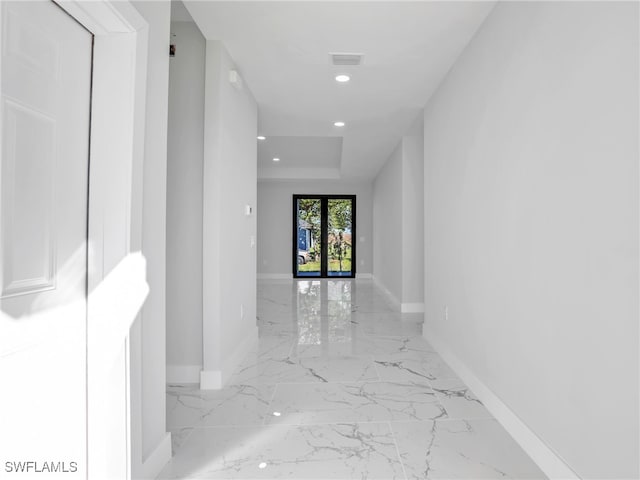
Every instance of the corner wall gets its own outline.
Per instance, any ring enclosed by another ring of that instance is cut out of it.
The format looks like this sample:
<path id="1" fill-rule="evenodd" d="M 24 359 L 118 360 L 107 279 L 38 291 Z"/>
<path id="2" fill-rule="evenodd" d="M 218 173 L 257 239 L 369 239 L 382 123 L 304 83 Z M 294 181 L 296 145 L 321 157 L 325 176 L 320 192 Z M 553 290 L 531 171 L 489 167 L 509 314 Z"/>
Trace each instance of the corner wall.
<path id="1" fill-rule="evenodd" d="M 203 285 L 202 256 L 204 121 L 205 75 L 205 40 L 195 23 L 185 21 L 171 22 L 172 43 L 176 45 L 176 55 L 170 59 L 168 153 L 167 180 L 167 305 L 167 383 L 199 382 L 203 363 L 202 354 L 202 333 Z"/>
<path id="2" fill-rule="evenodd" d="M 242 89 L 236 89 L 229 81 L 229 72 L 235 68 L 233 61 L 220 41 L 206 40 L 205 118 L 203 188 L 203 356 L 204 369 L 201 374 L 201 389 L 221 388 L 237 365 L 257 340 L 256 311 L 256 248 L 257 122 L 257 105 L 246 84 Z M 246 205 L 253 209 L 250 215 L 245 214 Z"/>
<path id="3" fill-rule="evenodd" d="M 170 436 L 166 431 L 166 392 L 165 367 L 166 361 L 165 328 L 166 196 L 167 125 L 169 60 L 168 54 L 169 42 L 170 1 L 134 1 L 133 5 L 149 24 L 146 114 L 146 127 L 144 147 L 142 229 L 142 252 L 147 262 L 147 280 L 150 290 L 140 316 L 132 327 L 131 340 L 132 455 L 131 462 L 133 478 L 154 478 L 171 456 L 171 445 Z"/>
<path id="4" fill-rule="evenodd" d="M 423 145 L 422 118 L 419 118 L 399 143 L 396 149 L 377 175 L 373 183 L 373 210 L 374 258 L 373 271 L 375 280 L 383 290 L 387 291 L 401 311 L 419 313 L 424 311 L 424 200 Z"/>
<path id="5" fill-rule="evenodd" d="M 639 94 L 638 4 L 606 2 L 500 2 L 493 11 L 429 103 L 425 111 L 426 337 L 441 350 L 495 399 L 495 410 L 523 423 L 535 441 L 529 447 L 543 469 L 558 476 L 606 479 L 637 478 L 639 445 L 638 246 L 639 191 L 638 148 Z"/>
<path id="6" fill-rule="evenodd" d="M 399 306 L 403 295 L 403 214 L 402 210 L 403 202 L 403 144 L 401 140 L 396 148 L 376 177 L 373 183 L 373 251 L 374 255 L 373 272 L 377 283 L 390 294 Z"/>
<path id="7" fill-rule="evenodd" d="M 401 310 L 408 312 L 424 312 L 424 165 L 423 136 L 421 130 L 419 135 L 405 136 L 403 140 L 402 199 L 402 223 L 403 231 L 402 238 L 403 264 L 402 279 L 403 289 L 401 299 Z M 420 128 L 423 122 L 419 121 Z"/>

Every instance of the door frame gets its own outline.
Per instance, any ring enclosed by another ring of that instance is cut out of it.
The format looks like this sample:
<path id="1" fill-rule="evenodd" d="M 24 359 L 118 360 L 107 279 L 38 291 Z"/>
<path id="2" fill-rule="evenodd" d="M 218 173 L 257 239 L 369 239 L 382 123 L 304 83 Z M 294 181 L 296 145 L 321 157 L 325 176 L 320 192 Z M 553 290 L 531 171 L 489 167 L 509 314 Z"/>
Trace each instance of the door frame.
<path id="1" fill-rule="evenodd" d="M 92 80 L 88 224 L 87 369 L 87 478 L 110 478 L 113 471 L 126 472 L 126 478 L 131 478 L 132 436 L 139 434 L 131 426 L 142 413 L 131 410 L 129 350 L 135 346 L 129 344 L 130 329 L 148 293 L 145 261 L 140 252 L 142 244 L 142 177 L 144 145 L 148 36 L 148 24 L 130 2 L 119 0 L 53 0 L 66 12 L 94 35 L 93 71 Z M 114 407 L 106 400 L 109 392 L 122 392 L 119 408 L 115 411 L 119 427 L 113 431 Z M 112 372 L 114 365 L 124 365 L 115 376 Z"/>
<path id="2" fill-rule="evenodd" d="M 292 268 L 293 278 L 330 278 L 334 279 L 341 278 L 356 278 L 356 256 L 357 252 L 356 243 L 356 219 L 357 215 L 356 202 L 356 195 L 352 194 L 293 194 L 292 201 Z M 327 233 L 328 219 L 328 201 L 334 199 L 346 199 L 352 201 L 352 224 L 351 233 L 352 237 L 351 264 L 351 274 L 343 276 L 332 276 L 328 275 L 328 237 Z M 304 276 L 298 275 L 298 229 L 297 204 L 299 199 L 317 199 L 321 201 L 321 262 L 320 260 L 321 269 L 320 276 Z"/>

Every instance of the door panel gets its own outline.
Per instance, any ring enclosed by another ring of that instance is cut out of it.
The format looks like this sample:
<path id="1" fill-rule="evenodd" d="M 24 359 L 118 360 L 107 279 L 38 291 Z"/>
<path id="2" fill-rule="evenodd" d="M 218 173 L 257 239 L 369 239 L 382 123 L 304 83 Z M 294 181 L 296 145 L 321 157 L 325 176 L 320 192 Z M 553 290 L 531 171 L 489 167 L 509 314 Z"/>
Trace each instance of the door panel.
<path id="1" fill-rule="evenodd" d="M 63 467 L 83 477 L 86 471 L 86 325 L 87 211 L 92 35 L 52 2 L 1 2 L 2 45 L 0 110 L 2 143 L 0 166 L 0 378 L 12 394 L 0 395 L 0 447 L 3 463 L 17 461 L 64 462 Z"/>
<path id="2" fill-rule="evenodd" d="M 352 277 L 352 258 L 353 252 L 352 235 L 353 221 L 352 223 L 353 201 L 351 198 L 330 198 L 327 202 L 327 247 L 328 260 L 327 264 L 328 276 L 341 276 Z"/>
<path id="3" fill-rule="evenodd" d="M 297 257 L 294 267 L 294 271 L 298 276 L 313 277 L 317 277 L 321 275 L 321 259 L 323 251 L 321 240 L 321 199 L 317 198 L 299 198 L 295 200 L 296 222 L 295 230 L 297 233 L 297 249 L 295 253 Z"/>

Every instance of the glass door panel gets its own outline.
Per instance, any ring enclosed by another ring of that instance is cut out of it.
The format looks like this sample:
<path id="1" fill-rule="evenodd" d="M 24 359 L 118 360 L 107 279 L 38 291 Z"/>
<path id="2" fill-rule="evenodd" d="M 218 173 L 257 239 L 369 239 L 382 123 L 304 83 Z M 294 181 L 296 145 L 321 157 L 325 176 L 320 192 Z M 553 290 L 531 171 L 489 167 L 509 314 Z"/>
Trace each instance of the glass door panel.
<path id="1" fill-rule="evenodd" d="M 327 217 L 328 225 L 327 237 L 328 269 L 328 276 L 352 276 L 352 199 L 348 198 L 342 199 L 328 199 L 328 213 Z"/>
<path id="2" fill-rule="evenodd" d="M 321 261 L 322 253 L 321 230 L 321 199 L 317 198 L 298 198 L 296 201 L 296 223 L 297 241 L 296 276 L 321 276 Z"/>

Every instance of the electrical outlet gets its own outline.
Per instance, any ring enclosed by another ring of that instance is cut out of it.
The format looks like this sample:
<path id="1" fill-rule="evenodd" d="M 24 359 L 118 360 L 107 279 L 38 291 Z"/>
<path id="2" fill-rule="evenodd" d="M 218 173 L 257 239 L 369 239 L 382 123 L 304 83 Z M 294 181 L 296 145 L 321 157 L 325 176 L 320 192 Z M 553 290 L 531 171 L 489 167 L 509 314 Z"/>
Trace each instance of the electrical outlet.
<path id="1" fill-rule="evenodd" d="M 448 306 L 445 306 L 444 311 L 444 315 L 445 321 L 448 321 L 449 313 L 449 311 Z"/>
<path id="2" fill-rule="evenodd" d="M 243 319 L 244 317 L 244 309 L 242 303 L 240 306 L 240 319 Z"/>

